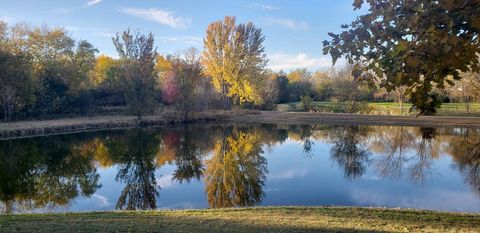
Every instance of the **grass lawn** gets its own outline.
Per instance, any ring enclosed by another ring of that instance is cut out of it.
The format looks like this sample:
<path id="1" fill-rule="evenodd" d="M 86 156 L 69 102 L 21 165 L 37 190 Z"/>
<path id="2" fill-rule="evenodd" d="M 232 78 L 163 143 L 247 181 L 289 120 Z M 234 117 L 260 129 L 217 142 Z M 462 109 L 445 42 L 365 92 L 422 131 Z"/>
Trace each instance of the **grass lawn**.
<path id="1" fill-rule="evenodd" d="M 259 208 L 217 209 L 177 211 L 168 211 L 107 212 L 72 213 L 62 214 L 34 214 L 0 215 L 0 232 L 140 232 L 282 232 L 480 232 L 480 214 L 451 213 L 427 211 L 348 207 L 266 207 Z"/>
<path id="2" fill-rule="evenodd" d="M 442 116 L 480 116 L 480 103 L 474 103 L 470 104 L 470 110 L 467 114 L 465 103 L 443 103 L 438 111 L 437 115 Z M 399 103 L 393 102 L 369 102 L 368 105 L 371 110 L 373 110 L 372 114 L 397 115 L 401 115 L 401 109 Z M 345 112 L 346 107 L 346 103 L 340 102 L 313 102 L 312 105 L 313 106 L 322 112 L 336 112 L 340 113 Z M 278 108 L 279 111 L 301 111 L 301 102 L 291 102 L 293 103 L 279 104 Z M 409 115 L 408 111 L 411 106 L 411 103 L 404 103 L 404 113 Z"/>

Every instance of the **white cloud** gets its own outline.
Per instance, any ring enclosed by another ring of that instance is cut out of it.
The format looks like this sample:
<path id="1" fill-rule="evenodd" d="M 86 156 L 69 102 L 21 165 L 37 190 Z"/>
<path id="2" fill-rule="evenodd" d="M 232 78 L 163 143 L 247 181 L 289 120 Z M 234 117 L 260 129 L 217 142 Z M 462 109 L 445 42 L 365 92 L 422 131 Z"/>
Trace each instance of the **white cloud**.
<path id="1" fill-rule="evenodd" d="M 300 68 L 317 69 L 326 68 L 332 65 L 332 62 L 330 58 L 326 56 L 323 56 L 318 58 L 310 57 L 304 53 L 300 53 L 296 55 L 287 54 L 281 53 L 276 53 L 269 56 L 269 60 L 268 67 L 269 68 L 275 71 L 285 70 L 290 70 Z"/>
<path id="2" fill-rule="evenodd" d="M 72 11 L 66 8 L 58 8 L 56 9 L 55 9 L 51 11 L 52 13 L 65 15 L 70 13 Z"/>
<path id="3" fill-rule="evenodd" d="M 64 28 L 68 31 L 77 31 L 81 30 L 81 28 L 77 26 L 67 26 Z"/>
<path id="4" fill-rule="evenodd" d="M 97 4 L 103 1 L 101 0 L 90 0 L 87 2 L 87 6 L 92 6 Z"/>
<path id="5" fill-rule="evenodd" d="M 178 37 L 159 37 L 159 41 L 163 42 L 164 43 L 174 43 L 178 42 L 187 44 L 198 45 L 202 43 L 203 41 L 203 39 L 199 37 L 193 36 L 182 36 Z"/>
<path id="6" fill-rule="evenodd" d="M 102 37 L 111 38 L 115 36 L 115 34 L 107 32 L 103 32 L 99 31 L 101 32 L 97 32 L 97 35 Z"/>
<path id="7" fill-rule="evenodd" d="M 172 12 L 166 11 L 161 9 L 153 8 L 144 9 L 142 8 L 122 8 L 120 11 L 126 14 L 147 20 L 153 21 L 177 29 L 185 28 L 190 21 L 190 20 L 177 16 Z"/>
<path id="8" fill-rule="evenodd" d="M 250 7 L 254 9 L 258 9 L 271 10 L 277 10 L 281 8 L 278 7 L 270 5 L 266 5 L 255 3 L 253 4 L 251 4 Z"/>
<path id="9" fill-rule="evenodd" d="M 17 20 L 13 17 L 5 16 L 0 16 L 0 21 L 3 21 L 7 23 L 12 23 L 16 21 Z"/>
<path id="10" fill-rule="evenodd" d="M 271 18 L 267 18 L 265 17 L 261 19 L 268 25 L 277 25 L 291 29 L 295 30 L 300 29 L 304 30 L 308 30 L 308 23 L 304 21 L 299 21 L 292 19 L 285 19 Z"/>

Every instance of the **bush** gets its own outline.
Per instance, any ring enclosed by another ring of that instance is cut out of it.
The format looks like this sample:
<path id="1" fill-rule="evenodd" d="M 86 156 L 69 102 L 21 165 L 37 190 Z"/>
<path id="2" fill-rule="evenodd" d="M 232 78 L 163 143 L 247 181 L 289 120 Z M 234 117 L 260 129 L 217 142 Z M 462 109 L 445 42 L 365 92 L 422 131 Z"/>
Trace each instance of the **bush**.
<path id="1" fill-rule="evenodd" d="M 308 111 L 312 108 L 312 104 L 313 100 L 310 96 L 301 96 L 300 99 L 302 108 L 304 111 Z"/>

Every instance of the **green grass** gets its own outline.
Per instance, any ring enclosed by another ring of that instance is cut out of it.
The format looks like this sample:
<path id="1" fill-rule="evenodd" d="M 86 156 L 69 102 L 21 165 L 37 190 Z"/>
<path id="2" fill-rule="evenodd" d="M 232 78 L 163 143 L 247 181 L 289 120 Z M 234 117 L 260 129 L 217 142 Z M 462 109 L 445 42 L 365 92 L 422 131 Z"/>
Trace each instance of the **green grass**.
<path id="1" fill-rule="evenodd" d="M 437 115 L 442 116 L 480 116 L 480 103 L 474 103 L 470 104 L 470 110 L 467 114 L 466 108 L 464 103 L 443 103 L 438 111 Z M 368 103 L 370 114 L 393 115 L 402 115 L 401 109 L 399 103 L 393 102 L 370 102 Z M 341 113 L 345 112 L 347 104 L 343 102 L 313 102 L 312 106 L 319 110 L 321 112 L 332 112 Z M 291 102 L 293 103 L 279 104 L 278 107 L 278 111 L 301 111 L 301 102 Z M 404 103 L 404 114 L 413 114 L 408 112 L 411 106 L 411 103 Z"/>
<path id="2" fill-rule="evenodd" d="M 106 212 L 75 213 L 59 214 L 34 214 L 0 215 L 0 232 L 140 232 L 289 232 L 480 232 L 480 214 L 451 213 L 427 211 L 349 207 L 267 207 L 262 208 L 214 209 L 204 210 L 170 211 Z"/>

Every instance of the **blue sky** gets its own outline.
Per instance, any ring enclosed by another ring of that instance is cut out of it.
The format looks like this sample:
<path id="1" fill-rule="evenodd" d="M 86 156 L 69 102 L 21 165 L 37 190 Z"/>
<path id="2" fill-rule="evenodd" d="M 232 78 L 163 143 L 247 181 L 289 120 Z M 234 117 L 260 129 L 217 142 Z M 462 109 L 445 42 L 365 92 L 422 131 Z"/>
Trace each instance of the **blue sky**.
<path id="1" fill-rule="evenodd" d="M 0 19 L 9 23 L 24 22 L 35 26 L 46 24 L 53 26 L 62 26 L 69 30 L 75 39 L 86 39 L 92 43 L 104 54 L 115 56 L 116 53 L 110 38 L 117 32 L 130 28 L 144 32 L 154 32 L 158 51 L 163 54 L 174 53 L 192 46 L 202 50 L 205 31 L 209 23 L 221 19 L 227 15 L 237 17 L 238 22 L 251 21 L 262 29 L 266 37 L 264 44 L 269 60 L 269 68 L 276 70 L 288 70 L 296 68 L 306 68 L 313 70 L 326 68 L 331 65 L 331 58 L 322 55 L 322 41 L 328 38 L 327 32 L 339 32 L 341 24 L 351 22 L 362 11 L 354 11 L 352 6 L 353 0 L 269 0 L 144 0 L 31 0 L 0 0 Z"/>

